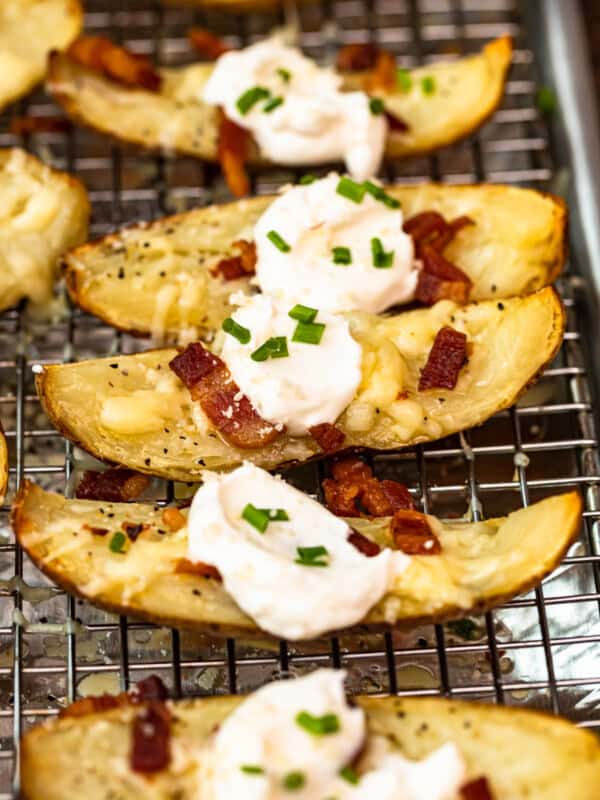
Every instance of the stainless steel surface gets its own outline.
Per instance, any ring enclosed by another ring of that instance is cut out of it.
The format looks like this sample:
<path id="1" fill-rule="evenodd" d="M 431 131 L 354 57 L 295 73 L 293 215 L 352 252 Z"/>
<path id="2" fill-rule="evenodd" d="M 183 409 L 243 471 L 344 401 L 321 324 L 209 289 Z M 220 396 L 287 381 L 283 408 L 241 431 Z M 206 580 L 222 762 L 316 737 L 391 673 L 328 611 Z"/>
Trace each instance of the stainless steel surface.
<path id="1" fill-rule="evenodd" d="M 0 549 L 0 800 L 19 788 L 15 762 L 20 734 L 81 694 L 119 690 L 151 672 L 158 672 L 178 695 L 247 691 L 273 678 L 329 663 L 347 668 L 353 691 L 451 695 L 556 710 L 583 725 L 600 729 L 600 631 L 599 470 L 590 369 L 583 352 L 591 329 L 580 323 L 582 285 L 577 262 L 561 282 L 570 321 L 560 356 L 539 384 L 514 408 L 468 434 L 372 461 L 380 475 L 400 479 L 416 491 L 425 510 L 446 517 L 477 513 L 493 517 L 575 485 L 586 499 L 585 529 L 562 566 L 541 588 L 469 623 L 423 627 L 409 634 L 350 635 L 297 645 L 217 641 L 119 619 L 56 591 L 15 546 L 8 525 L 8 506 L 1 508 Z M 342 0 L 300 8 L 301 43 L 315 58 L 329 58 L 339 43 L 375 39 L 394 50 L 405 65 L 479 48 L 485 41 L 506 31 L 516 37 L 514 63 L 502 108 L 477 136 L 434 157 L 386 166 L 386 178 L 419 182 L 432 178 L 454 183 L 490 180 L 551 189 L 561 168 L 570 169 L 566 149 L 553 159 L 548 131 L 534 107 L 537 67 L 516 0 Z M 25 475 L 59 491 L 69 490 L 86 460 L 54 432 L 41 411 L 33 389 L 31 364 L 141 349 L 144 344 L 117 333 L 75 309 L 53 325 L 34 324 L 20 308 L 0 316 L 0 415 L 7 431 L 11 457 L 11 493 Z M 172 161 L 119 147 L 90 132 L 78 130 L 70 134 L 39 134 L 21 142 L 43 157 L 78 174 L 88 186 L 94 206 L 93 236 L 122 224 L 227 197 L 217 169 L 182 157 Z M 263 34 L 282 19 L 272 14 L 237 17 L 164 8 L 148 0 L 88 0 L 87 29 L 115 37 L 170 64 L 192 58 L 183 33 L 192 22 L 209 25 L 238 43 Z M 255 174 L 254 189 L 263 194 L 295 176 L 292 172 L 275 169 Z M 309 465 L 291 474 L 302 487 L 315 492 L 325 467 Z M 54 106 L 39 91 L 13 113 L 55 114 Z M 170 499 L 174 487 L 155 480 L 151 491 L 160 502 Z M 15 137 L 2 133 L 0 145 L 16 144 Z M 541 22 L 530 27 L 532 36 L 543 29 Z M 573 195 L 578 216 L 582 195 Z"/>

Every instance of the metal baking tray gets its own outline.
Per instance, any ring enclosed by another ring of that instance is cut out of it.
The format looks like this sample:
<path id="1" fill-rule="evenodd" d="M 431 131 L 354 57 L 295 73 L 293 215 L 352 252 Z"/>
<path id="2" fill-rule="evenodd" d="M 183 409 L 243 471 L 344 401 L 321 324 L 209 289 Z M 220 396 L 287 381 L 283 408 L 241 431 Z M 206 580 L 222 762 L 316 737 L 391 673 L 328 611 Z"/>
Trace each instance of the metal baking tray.
<path id="1" fill-rule="evenodd" d="M 378 475 L 402 480 L 415 490 L 424 509 L 443 517 L 502 514 L 553 493 L 577 486 L 585 500 L 585 529 L 560 568 L 540 588 L 484 616 L 442 626 L 425 626 L 407 634 L 348 635 L 295 645 L 212 639 L 129 621 L 97 610 L 54 588 L 15 546 L 8 522 L 10 500 L 24 476 L 66 493 L 89 460 L 53 431 L 36 400 L 31 365 L 143 349 L 144 343 L 115 331 L 71 308 L 55 323 L 42 325 L 28 318 L 22 307 L 0 315 L 0 414 L 10 445 L 10 493 L 0 513 L 0 800 L 19 793 L 18 752 L 20 734 L 80 695 L 120 690 L 149 673 L 159 673 L 176 696 L 246 692 L 278 677 L 328 664 L 346 668 L 352 691 L 449 696 L 558 711 L 581 725 L 600 729 L 600 611 L 599 468 L 594 406 L 599 321 L 597 297 L 600 284 L 599 169 L 593 98 L 578 3 L 543 0 L 519 4 L 517 0 L 340 0 L 245 16 L 165 7 L 151 0 L 87 0 L 86 27 L 151 55 L 161 64 L 177 64 L 193 58 L 184 33 L 193 23 L 210 27 L 234 44 L 247 43 L 283 23 L 298 21 L 301 45 L 315 58 L 329 60 L 340 44 L 376 40 L 395 52 L 404 66 L 477 50 L 485 41 L 506 32 L 515 38 L 514 62 L 502 107 L 477 135 L 434 156 L 385 166 L 385 179 L 414 182 L 433 179 L 451 183 L 490 181 L 529 186 L 568 195 L 572 214 L 572 260 L 560 284 L 568 315 L 568 331 L 560 354 L 538 385 L 512 410 L 499 414 L 479 429 L 432 444 L 371 459 Z M 88 186 L 93 204 L 92 237 L 124 224 L 227 198 L 227 190 L 216 168 L 185 158 L 168 159 L 125 148 L 79 128 L 73 132 L 37 134 L 22 140 L 0 132 L 0 146 L 21 144 L 54 165 L 75 172 Z M 7 131 L 11 114 L 57 115 L 57 110 L 40 89 L 3 116 L 0 131 Z M 253 173 L 253 190 L 263 194 L 294 178 L 294 171 L 271 168 Z M 542 84 L 554 85 L 559 105 L 548 125 L 536 108 L 536 88 Z M 312 464 L 292 471 L 291 476 L 300 487 L 317 494 L 324 467 Z M 157 479 L 151 489 L 154 499 L 167 502 L 175 487 Z"/>

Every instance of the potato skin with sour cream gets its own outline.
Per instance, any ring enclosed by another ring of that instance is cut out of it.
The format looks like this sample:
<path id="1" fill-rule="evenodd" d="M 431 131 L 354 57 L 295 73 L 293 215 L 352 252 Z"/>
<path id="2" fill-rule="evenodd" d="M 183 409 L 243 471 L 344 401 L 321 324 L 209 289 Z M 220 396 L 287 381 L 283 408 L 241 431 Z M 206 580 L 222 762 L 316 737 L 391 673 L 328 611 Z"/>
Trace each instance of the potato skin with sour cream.
<path id="1" fill-rule="evenodd" d="M 265 636 L 250 618 L 242 612 L 220 584 L 212 578 L 177 572 L 177 564 L 187 553 L 187 528 L 168 531 L 162 519 L 163 509 L 141 504 L 114 504 L 66 499 L 25 481 L 13 505 L 12 524 L 20 544 L 45 575 L 70 592 L 102 608 L 168 626 L 202 631 L 225 636 Z M 442 548 L 439 555 L 414 556 L 389 593 L 372 609 L 360 625 L 375 629 L 408 628 L 481 612 L 531 588 L 556 567 L 580 529 L 581 497 L 575 492 L 548 498 L 501 519 L 472 523 L 443 523 L 429 516 Z M 106 514 L 112 512 L 111 525 L 117 530 L 124 523 L 147 526 L 125 554 L 113 554 L 105 537 L 92 535 L 90 528 L 106 525 Z M 382 546 L 393 546 L 389 517 L 372 520 L 352 518 L 347 523 Z"/>

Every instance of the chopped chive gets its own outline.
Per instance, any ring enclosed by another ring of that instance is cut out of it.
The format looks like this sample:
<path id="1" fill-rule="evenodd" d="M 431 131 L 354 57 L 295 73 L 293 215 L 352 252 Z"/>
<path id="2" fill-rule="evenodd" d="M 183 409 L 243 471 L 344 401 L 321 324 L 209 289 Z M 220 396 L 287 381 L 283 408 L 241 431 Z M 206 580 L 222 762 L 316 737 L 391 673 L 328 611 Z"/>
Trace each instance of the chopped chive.
<path id="1" fill-rule="evenodd" d="M 342 196 L 358 204 L 362 202 L 365 192 L 365 188 L 363 184 L 356 182 L 349 178 L 344 176 L 340 180 L 335 191 Z"/>
<path id="2" fill-rule="evenodd" d="M 319 736 L 336 733 L 340 728 L 339 718 L 334 713 L 329 713 L 319 717 L 311 715 L 308 711 L 303 711 L 298 713 L 295 719 L 297 724 L 313 735 Z"/>
<path id="3" fill-rule="evenodd" d="M 298 322 L 292 337 L 292 341 L 308 344 L 319 345 L 321 340 L 326 326 L 322 323 L 310 323 Z"/>
<path id="4" fill-rule="evenodd" d="M 253 504 L 248 503 L 242 511 L 242 518 L 246 521 L 261 533 L 265 532 L 269 523 L 269 516 L 266 510 L 256 508 Z"/>
<path id="5" fill-rule="evenodd" d="M 377 200 L 392 209 L 396 209 L 400 207 L 400 201 L 385 192 L 385 190 L 380 186 L 368 180 L 364 182 L 365 191 Z"/>
<path id="6" fill-rule="evenodd" d="M 276 96 L 267 101 L 267 102 L 262 109 L 264 113 L 269 113 L 279 106 L 283 104 L 284 98 L 280 96 Z"/>
<path id="7" fill-rule="evenodd" d="M 284 777 L 283 781 L 283 785 L 286 790 L 290 791 L 294 791 L 300 789 L 304 786 L 306 780 L 305 776 L 302 772 L 294 771 L 289 773 Z"/>
<path id="8" fill-rule="evenodd" d="M 536 96 L 536 104 L 541 113 L 546 114 L 551 114 L 555 112 L 557 107 L 557 102 L 555 93 L 549 86 L 541 86 L 538 90 Z"/>
<path id="9" fill-rule="evenodd" d="M 396 78 L 398 86 L 402 91 L 407 92 L 412 88 L 412 79 L 410 71 L 403 68 L 397 70 Z"/>
<path id="10" fill-rule="evenodd" d="M 380 239 L 378 238 L 371 238 L 371 248 L 374 268 L 388 268 L 393 265 L 394 251 L 386 252 Z"/>
<path id="11" fill-rule="evenodd" d="M 267 237 L 281 252 L 288 252 L 292 249 L 290 246 L 276 231 L 272 230 L 268 232 Z"/>
<path id="12" fill-rule="evenodd" d="M 256 86 L 247 90 L 237 99 L 236 104 L 239 111 L 242 115 L 246 115 L 256 103 L 261 100 L 269 98 L 270 94 L 269 90 L 263 87 Z"/>
<path id="13" fill-rule="evenodd" d="M 327 549 L 323 546 L 315 546 L 311 547 L 297 547 L 298 558 L 295 559 L 295 563 L 305 566 L 312 567 L 328 567 L 328 560 L 323 560 L 323 558 L 327 559 L 329 555 Z"/>
<path id="14" fill-rule="evenodd" d="M 313 323 L 318 313 L 318 310 L 297 303 L 288 313 L 289 317 L 300 322 L 309 323 Z"/>
<path id="15" fill-rule="evenodd" d="M 258 765 L 242 765 L 240 768 L 242 772 L 243 772 L 249 775 L 260 775 L 264 774 L 264 768 Z"/>
<path id="16" fill-rule="evenodd" d="M 292 75 L 290 71 L 282 67 L 280 67 L 276 69 L 276 73 L 280 76 L 283 81 L 287 83 L 291 80 Z"/>
<path id="17" fill-rule="evenodd" d="M 332 248 L 333 263 L 340 265 L 348 265 L 352 263 L 352 259 L 351 250 L 347 247 L 340 246 Z"/>
<path id="18" fill-rule="evenodd" d="M 242 344 L 247 344 L 251 338 L 250 330 L 239 324 L 229 316 L 222 322 L 222 329 L 227 333 L 231 335 L 235 338 Z"/>
<path id="19" fill-rule="evenodd" d="M 369 109 L 372 114 L 377 116 L 383 114 L 384 110 L 384 103 L 380 98 L 376 97 L 372 97 L 369 101 Z"/>
<path id="20" fill-rule="evenodd" d="M 109 542 L 109 548 L 111 552 L 116 553 L 123 554 L 124 552 L 123 548 L 126 542 L 126 538 L 125 534 L 120 531 L 114 533 Z"/>
<path id="21" fill-rule="evenodd" d="M 307 174 L 300 177 L 299 182 L 300 185 L 309 185 L 318 180 L 317 176 L 311 174 Z"/>
<path id="22" fill-rule="evenodd" d="M 287 344 L 287 339 L 284 335 L 280 337 L 272 337 L 267 340 L 251 354 L 251 358 L 255 361 L 260 362 L 265 361 L 270 358 L 281 358 L 288 357 L 289 355 Z"/>
<path id="23" fill-rule="evenodd" d="M 289 521 L 290 518 L 287 512 L 283 509 L 261 508 L 259 511 L 266 513 L 270 521 Z"/>
<path id="24" fill-rule="evenodd" d="M 358 784 L 360 779 L 358 774 L 354 768 L 348 765 L 340 770 L 339 775 L 350 784 L 354 785 Z"/>
<path id="25" fill-rule="evenodd" d="M 433 95 L 436 89 L 436 84 L 434 76 L 429 75 L 424 77 L 421 81 L 421 87 L 423 94 L 428 95 Z"/>

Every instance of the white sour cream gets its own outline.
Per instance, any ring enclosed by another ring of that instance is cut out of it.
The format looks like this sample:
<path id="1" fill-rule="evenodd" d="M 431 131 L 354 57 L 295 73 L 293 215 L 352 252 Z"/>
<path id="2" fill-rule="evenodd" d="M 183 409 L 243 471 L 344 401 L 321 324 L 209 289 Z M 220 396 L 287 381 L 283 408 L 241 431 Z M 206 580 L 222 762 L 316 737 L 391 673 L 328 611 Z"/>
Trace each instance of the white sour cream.
<path id="1" fill-rule="evenodd" d="M 256 279 L 262 291 L 293 305 L 298 302 L 332 312 L 359 310 L 378 313 L 393 305 L 411 301 L 414 297 L 418 276 L 412 237 L 403 232 L 403 211 L 390 208 L 367 193 L 358 204 L 336 192 L 341 177 L 333 172 L 328 177 L 304 186 L 295 186 L 287 190 L 272 203 L 260 218 L 255 228 L 257 252 Z M 378 237 L 386 253 L 393 251 L 393 261 L 389 268 L 374 267 L 371 241 Z M 333 263 L 334 248 L 346 247 L 350 252 L 352 263 L 346 265 Z M 267 236 L 275 230 L 292 249 L 282 253 Z"/>
<path id="2" fill-rule="evenodd" d="M 369 758 L 369 768 L 354 785 L 339 777 L 340 770 L 349 765 L 362 748 L 367 734 L 364 711 L 350 707 L 344 693 L 344 671 L 321 669 L 299 679 L 269 684 L 255 692 L 231 713 L 217 733 L 209 756 L 212 767 L 208 790 L 200 796 L 218 800 L 285 800 L 292 796 L 297 800 L 322 800 L 331 796 L 341 800 L 453 800 L 465 778 L 465 768 L 461 755 L 454 744 L 448 742 L 421 762 L 410 761 L 391 749 L 377 736 L 378 753 Z M 296 717 L 304 711 L 317 718 L 332 714 L 337 718 L 338 731 L 315 736 L 297 723 Z M 286 777 L 297 772 L 303 776 L 303 784 L 292 792 L 285 788 Z"/>
<path id="3" fill-rule="evenodd" d="M 342 317 L 320 312 L 314 321 L 326 325 L 320 344 L 309 344 L 291 341 L 298 322 L 287 315 L 294 303 L 278 303 L 269 296 L 263 294 L 250 297 L 236 297 L 244 304 L 232 314 L 233 319 L 252 333 L 249 343 L 243 345 L 233 336 L 226 333 L 221 354 L 240 390 L 246 395 L 263 418 L 271 423 L 285 425 L 292 435 L 304 435 L 311 426 L 326 422 L 333 423 L 353 399 L 361 380 L 362 347 L 350 334 L 348 322 Z M 287 336 L 288 357 L 255 361 L 250 356 L 269 338 Z"/>
<path id="4" fill-rule="evenodd" d="M 263 155 L 275 163 L 292 165 L 315 164 L 343 160 L 349 172 L 359 181 L 376 174 L 382 158 L 388 126 L 384 115 L 374 115 L 370 110 L 368 96 L 363 92 L 341 92 L 342 78 L 332 70 L 321 68 L 297 49 L 284 45 L 278 38 L 269 38 L 247 48 L 226 53 L 217 59 L 211 75 L 203 88 L 202 98 L 206 103 L 223 107 L 227 116 L 243 127 L 251 131 Z M 270 94 L 256 102 L 245 114 L 240 112 L 238 101 L 247 91 L 257 87 L 267 90 Z M 280 98 L 284 101 L 271 111 L 266 113 L 264 107 L 272 98 Z"/>
<path id="5" fill-rule="evenodd" d="M 400 552 L 385 549 L 375 557 L 367 558 L 347 541 L 350 530 L 346 522 L 332 514 L 319 503 L 258 467 L 247 463 L 227 475 L 206 474 L 206 482 L 195 495 L 189 514 L 188 559 L 215 565 L 223 577 L 224 587 L 242 609 L 263 629 L 277 636 L 293 640 L 312 638 L 333 630 L 357 624 L 386 592 L 396 576 L 408 566 L 411 558 Z M 241 516 L 248 503 L 259 509 L 283 509 L 289 517 L 289 521 L 271 521 L 263 534 Z M 328 554 L 318 560 L 326 562 L 326 566 L 306 566 L 295 562 L 300 556 L 298 548 L 324 547 Z"/>

